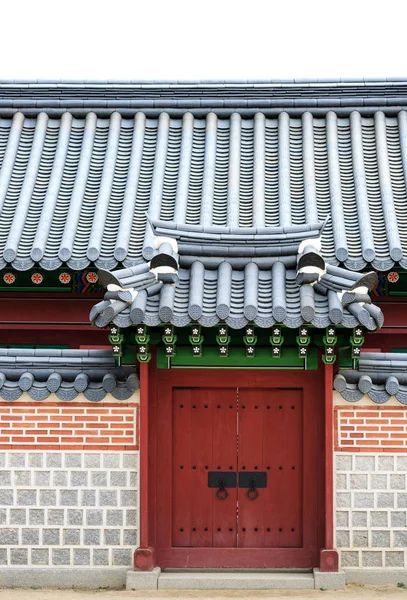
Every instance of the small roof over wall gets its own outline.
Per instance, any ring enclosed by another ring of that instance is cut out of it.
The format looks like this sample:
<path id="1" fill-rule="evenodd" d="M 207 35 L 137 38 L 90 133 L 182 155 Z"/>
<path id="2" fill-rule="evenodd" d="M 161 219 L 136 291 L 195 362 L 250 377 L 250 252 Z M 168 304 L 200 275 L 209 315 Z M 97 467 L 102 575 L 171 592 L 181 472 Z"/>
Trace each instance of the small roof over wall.
<path id="1" fill-rule="evenodd" d="M 118 400 L 128 400 L 139 387 L 139 381 L 135 368 L 129 367 L 116 367 L 115 360 L 111 351 L 99 350 L 34 349 L 8 348 L 0 350 L 0 396 L 3 400 L 16 401 L 25 391 L 34 400 L 45 400 L 53 393 L 62 401 L 73 401 L 81 392 L 87 400 L 97 402 L 103 400 L 108 393 Z"/>
<path id="2" fill-rule="evenodd" d="M 395 396 L 400 403 L 407 404 L 407 353 L 375 353 L 361 352 L 358 370 L 348 369 L 341 369 L 334 379 L 334 387 L 342 396 L 346 400 L 350 402 L 358 402 L 366 393 L 376 404 L 382 404 L 388 401 L 391 396 Z"/>

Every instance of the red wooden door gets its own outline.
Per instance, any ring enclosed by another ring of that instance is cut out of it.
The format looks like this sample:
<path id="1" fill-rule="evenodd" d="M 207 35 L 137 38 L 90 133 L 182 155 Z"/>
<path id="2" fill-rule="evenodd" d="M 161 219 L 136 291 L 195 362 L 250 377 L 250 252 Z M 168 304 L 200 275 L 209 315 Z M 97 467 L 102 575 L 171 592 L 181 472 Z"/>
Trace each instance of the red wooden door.
<path id="1" fill-rule="evenodd" d="M 216 378 L 216 387 L 206 387 L 214 378 L 212 374 L 206 380 L 201 372 L 167 372 L 158 386 L 156 538 L 157 563 L 163 567 L 316 567 L 318 559 L 318 448 L 317 377 L 311 378 L 308 373 L 290 374 L 293 387 L 287 388 L 286 377 L 262 373 L 243 379 L 241 373 Z M 249 487 L 227 488 L 227 498 L 219 499 L 214 488 L 208 487 L 209 472 L 236 473 L 237 483 L 241 474 L 260 474 L 267 479 L 266 487 L 258 487 L 248 495 Z"/>
<path id="2" fill-rule="evenodd" d="M 173 492 L 172 515 L 172 546 L 177 547 L 235 547 L 237 538 L 236 525 L 237 488 L 226 489 L 227 496 L 220 501 L 216 495 L 216 489 L 208 487 L 208 472 L 237 472 L 237 454 L 236 447 L 237 431 L 236 420 L 237 416 L 236 389 L 226 389 L 220 394 L 218 389 L 188 388 L 174 388 L 173 393 Z"/>
<path id="3" fill-rule="evenodd" d="M 246 488 L 238 487 L 238 547 L 268 548 L 302 547 L 302 522 L 303 516 L 302 503 L 303 455 L 302 390 L 294 389 L 269 389 L 263 390 L 239 389 L 238 448 L 238 472 L 266 473 L 268 487 L 256 489 L 257 496 Z"/>

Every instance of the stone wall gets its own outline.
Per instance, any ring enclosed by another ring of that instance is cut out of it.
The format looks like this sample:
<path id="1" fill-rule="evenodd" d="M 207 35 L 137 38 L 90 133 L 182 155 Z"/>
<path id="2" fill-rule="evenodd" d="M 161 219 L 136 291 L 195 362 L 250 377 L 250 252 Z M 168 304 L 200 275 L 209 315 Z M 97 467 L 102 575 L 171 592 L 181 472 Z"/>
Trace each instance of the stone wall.
<path id="1" fill-rule="evenodd" d="M 407 494 L 406 487 L 407 455 L 387 454 L 383 455 L 362 453 L 336 454 L 336 546 L 340 553 L 342 567 L 392 567 L 407 567 Z"/>
<path id="2" fill-rule="evenodd" d="M 138 544 L 138 452 L 45 452 L 41 451 L 21 452 L 0 452 L 0 565 L 40 567 L 49 566 L 97 566 L 116 567 L 131 566 L 133 553 Z"/>

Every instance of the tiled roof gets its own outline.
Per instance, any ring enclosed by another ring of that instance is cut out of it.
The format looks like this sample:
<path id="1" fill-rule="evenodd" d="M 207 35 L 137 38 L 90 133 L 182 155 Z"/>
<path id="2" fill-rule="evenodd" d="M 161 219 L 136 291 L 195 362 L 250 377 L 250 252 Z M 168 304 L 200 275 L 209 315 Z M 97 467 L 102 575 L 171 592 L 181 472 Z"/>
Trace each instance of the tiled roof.
<path id="1" fill-rule="evenodd" d="M 348 269 L 359 270 L 370 264 L 376 269 L 388 270 L 397 262 L 407 269 L 407 111 L 390 118 L 378 110 L 372 118 L 363 118 L 358 111 L 343 119 L 331 111 L 322 118 L 315 118 L 308 111 L 294 119 L 284 111 L 276 118 L 268 118 L 259 112 L 250 120 L 236 113 L 224 120 L 212 113 L 197 119 L 182 109 L 179 118 L 171 118 L 164 112 L 154 119 L 139 113 L 133 118 L 124 118 L 116 111 L 106 120 L 90 112 L 84 120 L 66 112 L 60 119 L 42 113 L 36 118 L 26 118 L 19 112 L 11 119 L 0 119 L 0 268 L 10 265 L 19 270 L 26 270 L 38 263 L 46 269 L 54 269 L 64 264 L 79 270 L 93 263 L 102 268 L 113 269 L 121 262 L 127 267 L 142 262 L 147 210 L 151 218 L 191 225 L 239 227 L 287 227 L 320 222 L 331 216 L 322 236 L 322 255 L 331 264 L 344 263 Z M 44 110 L 46 101 L 38 101 Z"/>
<path id="2" fill-rule="evenodd" d="M 233 228 L 188 226 L 153 220 L 144 250 L 151 262 L 112 272 L 99 270 L 99 280 L 108 290 L 103 300 L 91 308 L 90 319 L 97 327 L 104 327 L 113 321 L 119 328 L 141 323 L 152 326 L 167 322 L 180 327 L 195 321 L 209 328 L 224 320 L 232 328 L 243 328 L 249 321 L 263 328 L 271 327 L 276 322 L 294 328 L 306 323 L 322 328 L 334 323 L 352 327 L 362 324 L 371 331 L 383 325 L 383 316 L 379 308 L 373 305 L 368 294 L 377 281 L 376 273 L 358 274 L 326 263 L 319 252 L 322 223 L 312 225 L 282 228 Z"/>
<path id="3" fill-rule="evenodd" d="M 33 349 L 0 349 L 0 396 L 3 400 L 16 401 L 25 391 L 34 400 L 44 400 L 54 393 L 62 401 L 73 401 L 81 392 L 88 400 L 96 402 L 101 401 L 109 392 L 115 398 L 121 400 L 128 400 L 139 387 L 139 380 L 135 369 L 130 367 L 116 368 L 114 358 L 111 351 L 97 350 Z"/>
<path id="4" fill-rule="evenodd" d="M 366 393 L 375 403 L 382 404 L 388 401 L 391 396 L 395 396 L 400 403 L 407 404 L 407 353 L 371 353 L 365 352 L 360 355 L 358 370 L 343 369 L 335 376 L 334 385 L 335 389 L 349 402 L 358 402 Z"/>
<path id="5" fill-rule="evenodd" d="M 10 116 L 18 109 L 33 117 L 44 109 L 56 116 L 69 109 L 78 117 L 93 109 L 100 116 L 108 116 L 112 110 L 119 110 L 124 116 L 132 116 L 138 110 L 144 111 L 151 117 L 155 117 L 161 111 L 166 110 L 174 117 L 179 117 L 183 110 L 191 110 L 195 116 L 203 116 L 213 110 L 221 117 L 229 117 L 237 108 L 245 117 L 252 116 L 260 109 L 270 116 L 277 115 L 282 109 L 287 110 L 294 116 L 305 110 L 312 110 L 315 115 L 324 115 L 329 109 L 336 109 L 341 116 L 348 116 L 351 110 L 358 109 L 364 114 L 371 114 L 373 110 L 383 109 L 389 114 L 396 114 L 407 102 L 407 80 L 403 78 L 378 78 L 374 79 L 311 80 L 301 79 L 286 80 L 178 81 L 119 81 L 115 82 L 95 81 L 0 81 L 0 116 Z"/>

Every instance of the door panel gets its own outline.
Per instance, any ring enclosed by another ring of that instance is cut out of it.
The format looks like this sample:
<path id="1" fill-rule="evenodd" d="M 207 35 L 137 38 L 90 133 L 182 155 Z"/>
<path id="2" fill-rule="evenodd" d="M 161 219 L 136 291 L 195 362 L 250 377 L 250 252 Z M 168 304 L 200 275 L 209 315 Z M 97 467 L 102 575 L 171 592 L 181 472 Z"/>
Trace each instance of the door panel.
<path id="1" fill-rule="evenodd" d="M 213 471 L 237 472 L 236 440 L 237 436 L 237 418 L 236 389 L 175 388 L 173 392 L 173 466 L 172 543 L 173 547 L 236 547 L 236 516 L 237 488 L 227 488 L 227 498 L 220 500 L 216 495 L 217 489 L 208 487 L 208 472 Z"/>
<path id="2" fill-rule="evenodd" d="M 240 471 L 265 472 L 267 476 L 267 487 L 257 489 L 258 495 L 256 499 L 250 499 L 245 488 L 238 488 L 239 538 L 239 547 L 269 548 L 302 547 L 302 478 L 303 474 L 302 463 L 303 452 L 302 389 L 275 389 L 255 390 L 239 389 L 238 450 L 238 465 Z"/>
<path id="3" fill-rule="evenodd" d="M 156 463 L 156 528 L 152 546 L 156 548 L 157 564 L 162 567 L 288 568 L 317 566 L 322 537 L 321 523 L 323 514 L 323 489 L 318 487 L 323 463 L 322 432 L 319 428 L 323 422 L 322 387 L 317 372 L 217 372 L 179 369 L 165 372 L 157 371 Z M 257 473 L 266 472 L 268 487 L 258 489 L 259 495 L 254 501 L 247 498 L 247 488 L 229 488 L 227 500 L 216 499 L 216 488 L 208 487 L 208 472 L 246 473 L 250 471 Z"/>

